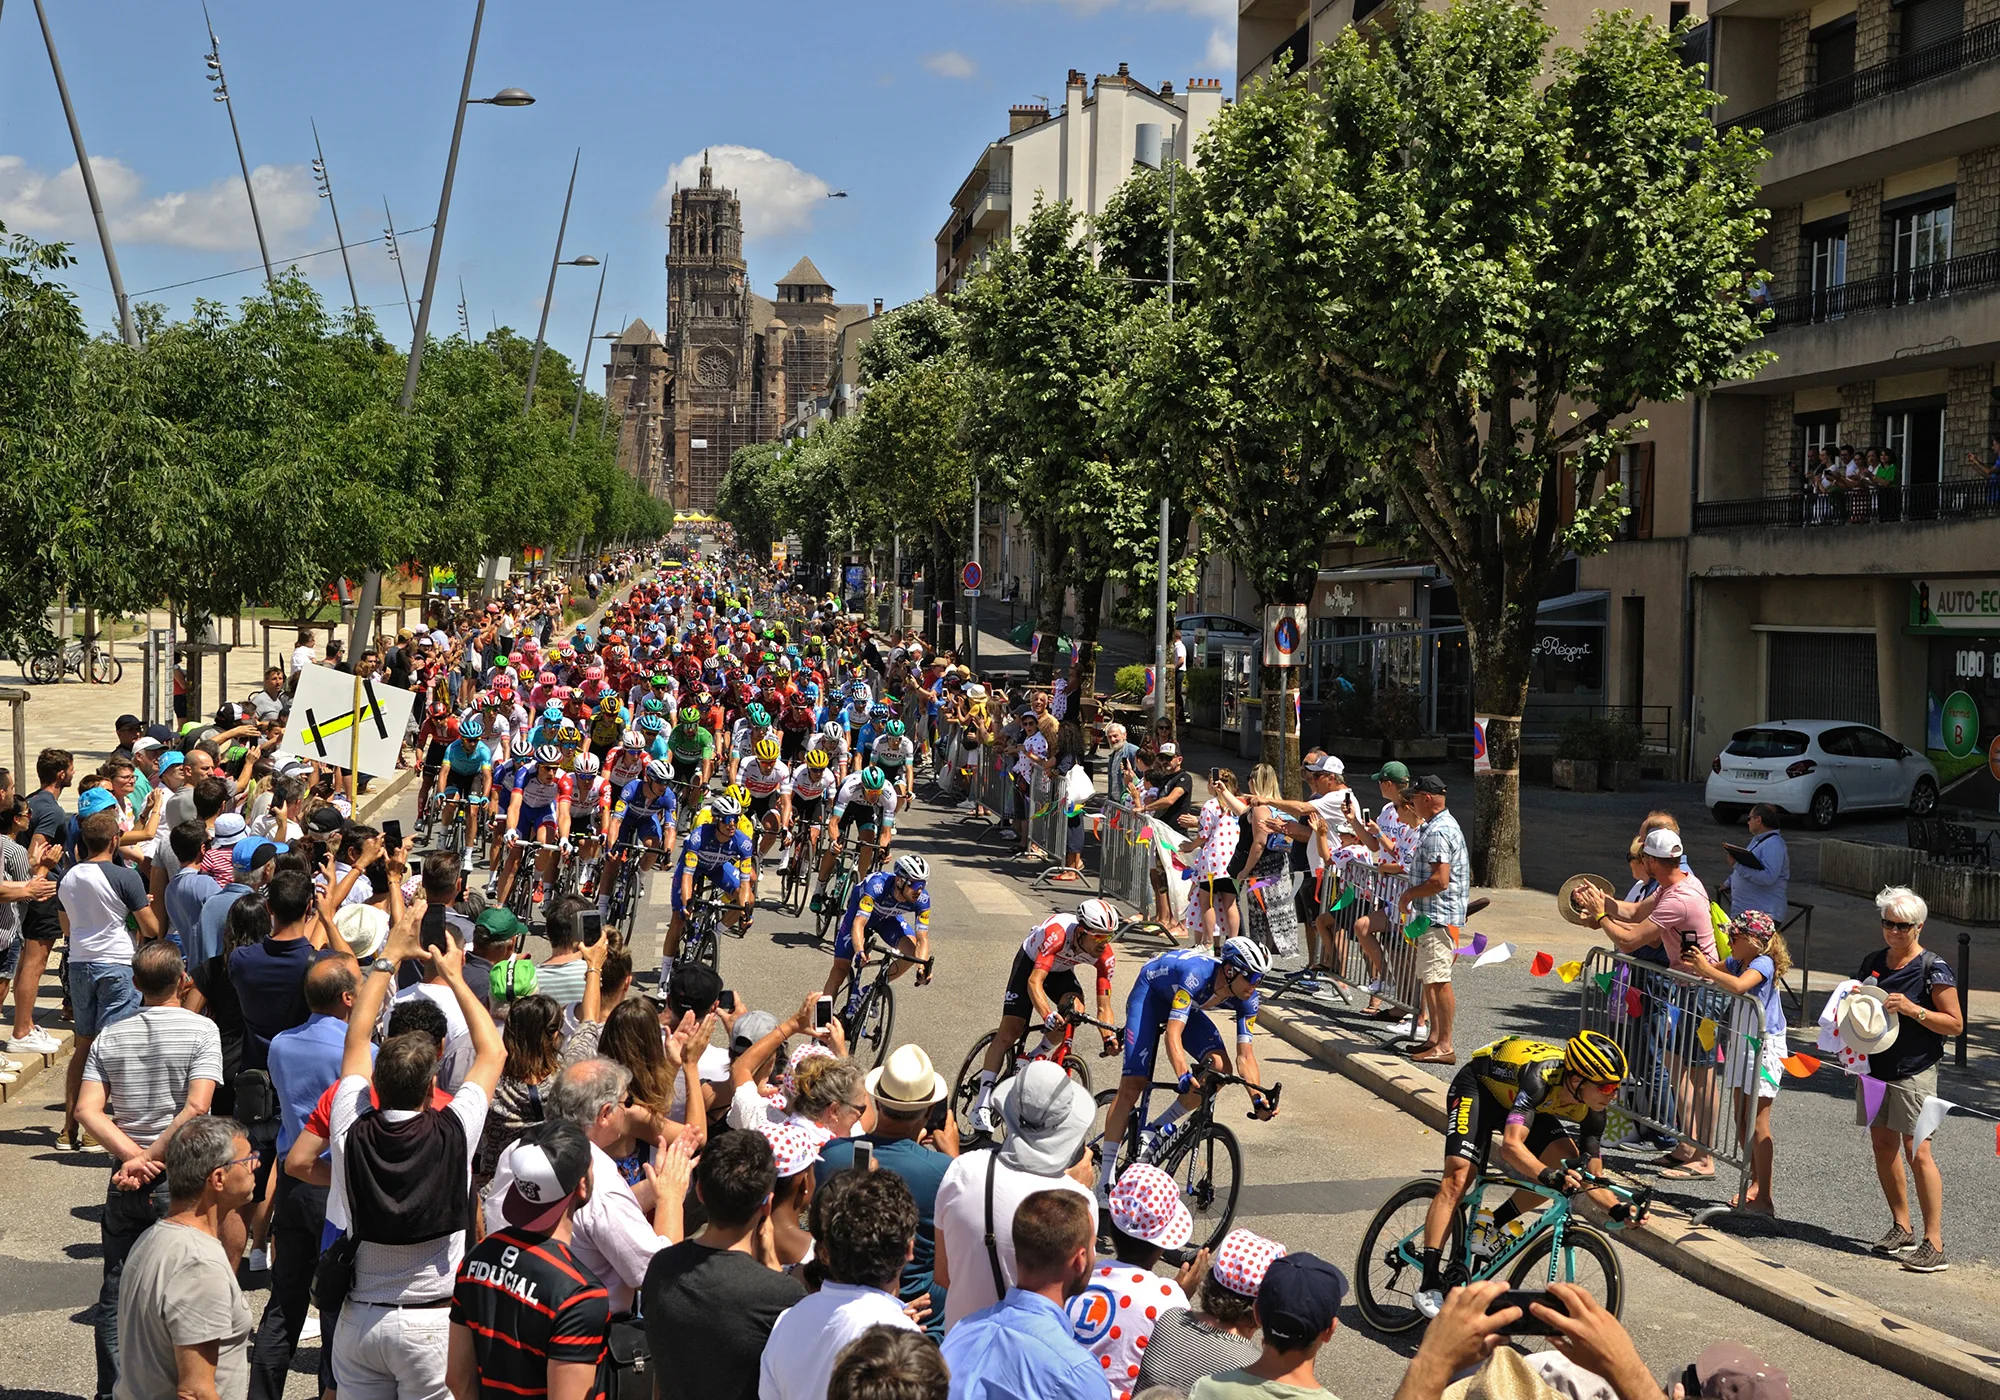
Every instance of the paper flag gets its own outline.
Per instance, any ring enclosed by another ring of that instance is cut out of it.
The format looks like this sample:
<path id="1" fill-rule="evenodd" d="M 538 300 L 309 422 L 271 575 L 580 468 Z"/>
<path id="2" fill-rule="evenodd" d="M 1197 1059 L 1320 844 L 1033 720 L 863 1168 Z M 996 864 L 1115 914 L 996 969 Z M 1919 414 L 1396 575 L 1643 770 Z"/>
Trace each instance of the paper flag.
<path id="1" fill-rule="evenodd" d="M 1717 1042 L 1717 1028 L 1715 1022 L 1704 1017 L 1699 1023 L 1697 1029 L 1697 1038 L 1704 1051 L 1713 1051 Z"/>
<path id="2" fill-rule="evenodd" d="M 1808 1078 L 1820 1068 L 1821 1062 L 1816 1058 L 1800 1053 L 1796 1053 L 1785 1058 L 1781 1063 L 1788 1074 L 1794 1077 Z"/>
<path id="3" fill-rule="evenodd" d="M 2000 1123 L 1996 1123 L 1996 1155 L 2000 1155 Z"/>
<path id="4" fill-rule="evenodd" d="M 1636 1018 L 1643 1013 L 1643 999 L 1639 990 L 1635 988 L 1627 989 L 1626 998 L 1626 1009 L 1628 1016 Z"/>
<path id="5" fill-rule="evenodd" d="M 1431 927 L 1431 921 L 1427 916 L 1420 914 L 1410 916 L 1403 929 L 1403 934 L 1407 941 L 1414 943 L 1420 939 Z"/>
<path id="6" fill-rule="evenodd" d="M 1476 957 L 1473 964 L 1475 968 L 1502 963 L 1511 959 L 1514 949 L 1513 944 L 1505 942 L 1491 946 Z"/>
<path id="7" fill-rule="evenodd" d="M 1886 1082 L 1865 1074 L 1860 1077 L 1862 1100 L 1866 1120 L 1872 1124 L 1880 1109 L 1885 1098 L 1887 1086 Z"/>
<path id="8" fill-rule="evenodd" d="M 1614 978 L 1611 972 L 1607 971 L 1593 975 L 1593 981 L 1599 991 L 1608 994 L 1611 989 Z"/>
<path id="9" fill-rule="evenodd" d="M 1573 983 L 1578 979 L 1582 972 L 1583 965 L 1581 961 L 1573 960 L 1560 965 L 1555 969 L 1558 975 L 1564 983 Z"/>
<path id="10" fill-rule="evenodd" d="M 1534 977 L 1544 977 L 1554 970 L 1555 965 L 1553 957 L 1546 952 L 1537 951 L 1532 957 L 1529 969 L 1530 975 Z"/>
<path id="11" fill-rule="evenodd" d="M 1488 943 L 1486 935 L 1475 933 L 1468 942 L 1459 946 L 1454 949 L 1454 956 L 1476 958 L 1485 951 Z"/>
<path id="12" fill-rule="evenodd" d="M 1927 1096 L 1921 1110 L 1912 1136 L 1915 1144 L 1921 1145 L 1935 1132 L 1944 1119 L 1956 1105 L 1952 1103 L 1933 1096 Z"/>
<path id="13" fill-rule="evenodd" d="M 1780 1085 L 1780 1077 L 1774 1074 L 1767 1065 L 1760 1066 L 1759 1077 L 1762 1082 L 1771 1085 L 1774 1089 Z"/>
<path id="14" fill-rule="evenodd" d="M 1352 885 L 1345 885 L 1330 908 L 1332 912 L 1338 912 L 1343 910 L 1353 903 L 1355 895 Z"/>

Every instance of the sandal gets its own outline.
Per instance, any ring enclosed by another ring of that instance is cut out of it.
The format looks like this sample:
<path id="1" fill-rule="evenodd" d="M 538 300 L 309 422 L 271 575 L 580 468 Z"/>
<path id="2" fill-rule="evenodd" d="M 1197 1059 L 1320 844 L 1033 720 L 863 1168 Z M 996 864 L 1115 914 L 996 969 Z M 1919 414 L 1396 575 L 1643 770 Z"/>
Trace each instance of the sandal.
<path id="1" fill-rule="evenodd" d="M 1708 1171 L 1697 1170 L 1690 1166 L 1677 1167 L 1660 1171 L 1661 1179 L 1674 1180 L 1700 1180 L 1713 1179 L 1716 1174 L 1711 1161 Z"/>

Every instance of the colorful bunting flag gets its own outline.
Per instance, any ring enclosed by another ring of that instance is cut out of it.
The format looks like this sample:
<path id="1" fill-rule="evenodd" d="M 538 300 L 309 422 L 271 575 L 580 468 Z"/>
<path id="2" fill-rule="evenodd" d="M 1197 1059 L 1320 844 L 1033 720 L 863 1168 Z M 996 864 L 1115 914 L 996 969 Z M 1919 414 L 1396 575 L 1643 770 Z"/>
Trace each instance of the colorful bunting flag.
<path id="1" fill-rule="evenodd" d="M 1559 965 L 1555 970 L 1564 983 L 1574 983 L 1582 973 L 1583 963 L 1577 959 Z"/>
<path id="2" fill-rule="evenodd" d="M 1403 934 L 1407 941 L 1415 943 L 1431 928 L 1432 922 L 1429 917 L 1421 914 L 1415 914 L 1410 917 L 1404 925 Z"/>
<path id="3" fill-rule="evenodd" d="M 1544 977 L 1554 970 L 1555 964 L 1553 957 L 1546 952 L 1538 951 L 1532 957 L 1529 968 L 1529 974 L 1534 977 Z"/>
<path id="4" fill-rule="evenodd" d="M 1914 1143 L 1920 1145 L 1930 1137 L 1956 1105 L 1948 1101 L 1932 1096 L 1926 1096 L 1912 1135 Z"/>
<path id="5" fill-rule="evenodd" d="M 1612 986 L 1614 977 L 1611 972 L 1607 971 L 1594 975 L 1592 980 L 1600 992 L 1608 994 Z"/>
<path id="6" fill-rule="evenodd" d="M 1349 884 L 1343 886 L 1331 908 L 1331 912 L 1339 912 L 1350 906 L 1354 902 L 1355 894 L 1353 886 Z"/>
<path id="7" fill-rule="evenodd" d="M 1786 1057 L 1780 1062 L 1787 1073 L 1793 1077 L 1808 1078 L 1821 1067 L 1821 1061 L 1814 1057 L 1800 1053 L 1796 1053 Z"/>
<path id="8" fill-rule="evenodd" d="M 1697 1025 L 1697 1038 L 1704 1051 L 1713 1051 L 1717 1043 L 1717 1028 L 1715 1022 L 1704 1017 Z"/>
<path id="9" fill-rule="evenodd" d="M 1886 1095 L 1887 1083 L 1868 1075 L 1861 1075 L 1860 1080 L 1865 1121 L 1872 1125 L 1881 1108 Z"/>
<path id="10" fill-rule="evenodd" d="M 1643 1012 L 1643 998 L 1641 992 L 1636 988 L 1628 988 L 1626 995 L 1626 1010 L 1629 1017 L 1638 1018 Z"/>
<path id="11" fill-rule="evenodd" d="M 1514 945 L 1504 942 L 1490 946 L 1476 957 L 1473 964 L 1475 968 L 1498 964 L 1510 960 L 1514 951 Z"/>

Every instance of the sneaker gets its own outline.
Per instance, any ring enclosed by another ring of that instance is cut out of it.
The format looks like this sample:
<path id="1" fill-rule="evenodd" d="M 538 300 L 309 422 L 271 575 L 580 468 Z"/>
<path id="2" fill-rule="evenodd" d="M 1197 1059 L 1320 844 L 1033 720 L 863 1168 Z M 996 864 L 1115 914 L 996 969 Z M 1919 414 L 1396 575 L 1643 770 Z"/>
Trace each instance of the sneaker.
<path id="1" fill-rule="evenodd" d="M 974 812 L 978 810 L 978 804 L 970 799 L 958 802 L 955 806 L 955 810 L 963 812 Z"/>
<path id="2" fill-rule="evenodd" d="M 1385 980 L 1379 976 L 1369 981 L 1363 989 L 1372 996 L 1377 996 L 1387 989 Z"/>
<path id="3" fill-rule="evenodd" d="M 52 1055 L 60 1052 L 60 1043 L 45 1029 L 38 1027 L 27 1035 L 13 1037 L 8 1040 L 6 1048 L 8 1052 L 41 1055 Z"/>
<path id="4" fill-rule="evenodd" d="M 0 1085 L 8 1085 L 17 1082 L 19 1075 L 17 1071 L 8 1069 L 0 1069 Z"/>
<path id="5" fill-rule="evenodd" d="M 4 1056 L 0 1056 L 0 1070 L 17 1073 L 25 1067 L 25 1062 L 17 1060 Z"/>
<path id="6" fill-rule="evenodd" d="M 1886 1234 L 1871 1247 L 1871 1252 L 1881 1255 L 1891 1256 L 1904 1254 L 1916 1249 L 1918 1241 L 1912 1230 L 1906 1227 L 1893 1224 Z"/>
<path id="7" fill-rule="evenodd" d="M 998 1131 L 1002 1121 L 996 1108 L 990 1100 L 975 1107 L 969 1117 L 976 1133 L 990 1136 Z"/>
<path id="8" fill-rule="evenodd" d="M 1434 1289 L 1421 1289 L 1413 1294 L 1413 1301 L 1417 1309 L 1428 1319 L 1435 1319 L 1441 1311 L 1444 1299 L 1442 1290 Z"/>
<path id="9" fill-rule="evenodd" d="M 1920 1242 L 1915 1249 L 1902 1259 L 1902 1268 L 1906 1271 L 1924 1273 L 1944 1272 L 1949 1266 L 1943 1251 L 1926 1240 Z"/>
<path id="10" fill-rule="evenodd" d="M 269 1266 L 269 1253 L 267 1248 L 252 1248 L 249 1252 L 244 1271 L 248 1274 L 255 1274 L 268 1272 Z"/>

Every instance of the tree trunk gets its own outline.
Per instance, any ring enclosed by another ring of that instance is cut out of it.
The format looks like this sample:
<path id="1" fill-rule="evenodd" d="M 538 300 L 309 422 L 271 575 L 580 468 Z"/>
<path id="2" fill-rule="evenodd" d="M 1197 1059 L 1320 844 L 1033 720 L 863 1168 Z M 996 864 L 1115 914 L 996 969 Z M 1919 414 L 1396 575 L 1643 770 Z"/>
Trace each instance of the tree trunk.
<path id="1" fill-rule="evenodd" d="M 1049 524 L 1044 524 L 1037 532 L 1036 632 L 1040 640 L 1030 654 L 1030 682 L 1045 686 L 1052 680 L 1057 646 L 1070 576 L 1066 539 Z"/>
<path id="2" fill-rule="evenodd" d="M 1477 615 L 1473 606 L 1466 605 L 1465 619 L 1472 666 L 1474 712 L 1487 718 L 1486 737 L 1489 771 L 1474 775 L 1474 826 L 1469 835 L 1474 882 L 1487 888 L 1520 888 L 1520 735 L 1532 657 L 1532 614 L 1499 618 Z"/>
<path id="3" fill-rule="evenodd" d="M 1262 664 L 1260 668 L 1260 687 L 1262 694 L 1262 724 L 1259 762 L 1271 765 L 1278 773 L 1282 789 L 1287 797 L 1300 798 L 1303 794 L 1299 740 L 1294 697 L 1298 692 L 1299 669 Z"/>
<path id="4" fill-rule="evenodd" d="M 1069 692 L 1077 701 L 1079 716 L 1082 697 L 1094 690 L 1096 657 L 1100 632 L 1105 579 L 1100 575 L 1093 580 L 1079 586 L 1079 621 L 1076 658 L 1069 671 Z"/>

